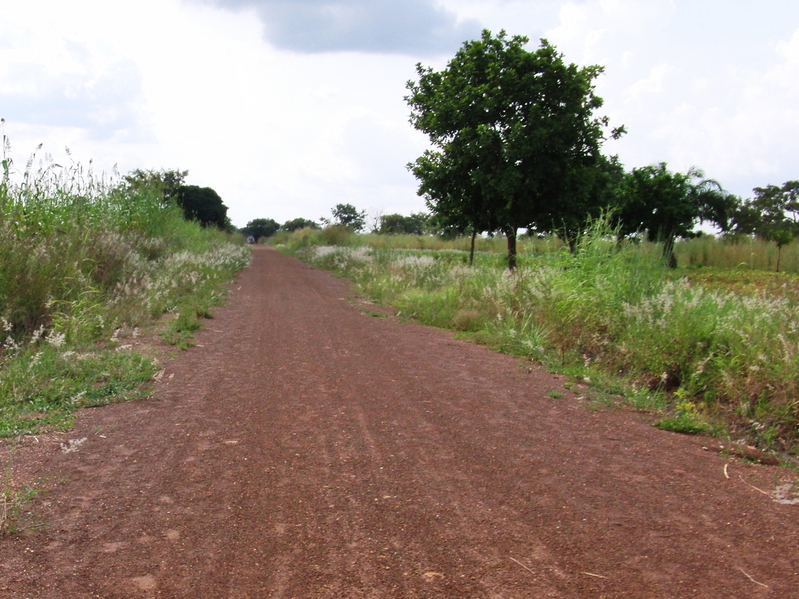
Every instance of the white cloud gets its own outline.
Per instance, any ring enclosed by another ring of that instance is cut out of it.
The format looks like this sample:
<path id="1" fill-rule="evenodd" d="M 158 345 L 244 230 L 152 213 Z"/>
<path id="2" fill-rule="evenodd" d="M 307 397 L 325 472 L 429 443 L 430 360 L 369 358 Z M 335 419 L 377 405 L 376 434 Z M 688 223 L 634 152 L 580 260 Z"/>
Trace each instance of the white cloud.
<path id="1" fill-rule="evenodd" d="M 607 143 L 608 150 L 619 155 L 628 167 L 667 161 L 672 169 L 683 170 L 695 165 L 739 195 L 750 195 L 752 187 L 791 178 L 792 158 L 799 150 L 799 121 L 797 103 L 799 52 L 799 7 L 785 2 L 774 3 L 772 11 L 751 11 L 745 3 L 708 1 L 699 6 L 683 0 L 593 0 L 564 3 L 559 12 L 560 23 L 545 33 L 570 60 L 582 64 L 601 64 L 607 69 L 597 82 L 597 93 L 606 100 L 604 110 L 615 124 L 625 124 L 629 132 L 621 141 Z M 794 25 L 787 38 L 778 36 L 792 20 Z"/>
<path id="2" fill-rule="evenodd" d="M 667 26 L 673 17 L 676 8 L 672 0 L 590 0 L 586 2 L 567 1 L 559 11 L 560 24 L 546 32 L 545 36 L 573 61 L 583 65 L 598 64 L 608 67 L 629 63 L 634 56 L 627 51 L 630 45 L 639 43 L 644 37 L 649 45 L 657 40 L 652 36 Z"/>
<path id="3" fill-rule="evenodd" d="M 453 13 L 436 5 L 432 0 L 305 0 L 188 0 L 195 2 L 202 2 L 225 9 L 254 11 L 262 21 L 266 38 L 278 48 L 308 53 L 348 51 L 421 55 L 455 51 L 463 40 L 479 35 L 480 27 L 476 21 L 470 19 L 459 21 Z"/>
<path id="4" fill-rule="evenodd" d="M 649 77 L 637 81 L 626 89 L 624 100 L 626 104 L 635 103 L 639 108 L 642 102 L 650 101 L 652 96 L 656 96 L 662 94 L 666 88 L 665 82 L 668 77 L 676 72 L 676 68 L 672 65 L 666 64 L 661 64 L 650 68 Z"/>

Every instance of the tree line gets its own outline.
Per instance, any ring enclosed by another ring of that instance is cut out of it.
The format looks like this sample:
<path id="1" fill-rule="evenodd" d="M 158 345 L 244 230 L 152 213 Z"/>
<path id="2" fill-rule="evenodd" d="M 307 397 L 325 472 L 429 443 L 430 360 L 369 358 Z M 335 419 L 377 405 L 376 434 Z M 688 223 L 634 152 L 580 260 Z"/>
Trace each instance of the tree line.
<path id="1" fill-rule="evenodd" d="M 555 48 L 544 39 L 537 50 L 526 51 L 527 37 L 484 31 L 480 39 L 466 42 L 440 72 L 417 63 L 417 80 L 407 82 L 411 125 L 428 136 L 432 147 L 407 166 L 419 181 L 418 193 L 424 198 L 430 214 L 387 215 L 376 218 L 371 231 L 378 233 L 472 235 L 501 232 L 507 239 L 509 268 L 516 265 L 516 242 L 520 229 L 536 234 L 556 234 L 573 249 L 588 223 L 602 214 L 610 214 L 619 235 L 663 242 L 663 261 L 675 266 L 673 248 L 676 239 L 692 236 L 697 223 L 710 223 L 726 234 L 755 235 L 775 242 L 780 248 L 799 235 L 799 180 L 755 189 L 753 199 L 744 200 L 725 191 L 720 184 L 695 167 L 684 173 L 670 171 L 666 162 L 626 170 L 617 157 L 603 153 L 603 142 L 624 136 L 624 126 L 611 127 L 608 117 L 597 114 L 604 101 L 595 94 L 595 81 L 604 67 L 569 65 Z M 206 225 L 232 230 L 225 205 L 212 189 L 185 185 L 186 171 L 135 171 L 125 178 L 130 185 L 159 184 L 167 201 L 176 201 L 188 218 Z M 315 221 L 296 219 L 280 224 L 272 219 L 254 219 L 239 231 L 257 239 L 279 232 L 319 226 Z M 363 231 L 366 227 L 366 213 L 349 204 L 337 204 L 319 223 Z"/>
<path id="2" fill-rule="evenodd" d="M 245 236 L 252 237 L 256 240 L 269 237 L 280 231 L 292 232 L 298 229 L 306 228 L 319 229 L 320 225 L 345 227 L 354 232 L 362 232 L 367 229 L 367 215 L 365 210 L 359 210 L 351 204 L 343 204 L 339 203 L 331 209 L 331 217 L 323 217 L 319 219 L 320 223 L 302 218 L 293 219 L 281 224 L 270 218 L 260 218 L 249 221 L 246 226 L 238 230 Z M 409 217 L 400 214 L 378 215 L 371 226 L 371 232 L 378 234 L 398 234 L 421 235 L 438 232 L 431 227 L 431 216 L 425 213 L 412 213 Z"/>
<path id="3" fill-rule="evenodd" d="M 671 172 L 665 162 L 626 171 L 616 156 L 607 156 L 601 151 L 604 140 L 621 138 L 627 132 L 622 125 L 611 129 L 608 117 L 596 115 L 604 101 L 595 94 L 594 80 L 604 71 L 600 65 L 581 67 L 568 63 L 545 39 L 536 51 L 526 51 L 527 37 L 508 37 L 504 31 L 494 36 L 486 29 L 479 40 L 467 41 L 440 72 L 417 63 L 417 81 L 408 81 L 406 101 L 411 109 L 411 124 L 429 137 L 432 148 L 407 166 L 419 181 L 419 190 L 438 225 L 472 235 L 500 231 L 508 238 L 508 268 L 516 265 L 516 239 L 520 229 L 559 236 L 572 248 L 591 219 L 610 212 L 621 237 L 644 235 L 651 241 L 662 241 L 664 261 L 674 266 L 674 239 L 691 236 L 697 223 L 710 222 L 723 233 L 753 234 L 775 241 L 780 247 L 799 234 L 799 181 L 754 189 L 755 199 L 745 201 L 725 191 L 717 181 L 706 178 L 698 167 L 685 173 Z"/>

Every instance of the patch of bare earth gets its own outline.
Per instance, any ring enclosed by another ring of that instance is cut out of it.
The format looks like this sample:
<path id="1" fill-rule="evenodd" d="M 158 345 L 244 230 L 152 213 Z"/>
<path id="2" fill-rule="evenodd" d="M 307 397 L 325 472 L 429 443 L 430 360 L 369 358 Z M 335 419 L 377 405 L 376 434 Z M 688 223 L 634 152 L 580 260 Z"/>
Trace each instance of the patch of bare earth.
<path id="1" fill-rule="evenodd" d="M 151 400 L 84 411 L 72 432 L 27 440 L 7 456 L 8 469 L 49 489 L 28 505 L 43 526 L 0 539 L 0 596 L 9 598 L 168 597 L 207 598 L 726 598 L 799 598 L 799 512 L 789 488 L 796 471 L 742 462 L 702 448 L 714 441 L 658 431 L 636 413 L 588 410 L 549 373 L 520 367 L 519 360 L 456 340 L 449 333 L 364 313 L 347 301 L 348 284 L 269 249 L 256 247 L 252 266 L 240 274 L 228 303 L 196 338 L 197 346 L 169 362 Z M 552 390 L 564 392 L 557 400 L 547 396 Z"/>

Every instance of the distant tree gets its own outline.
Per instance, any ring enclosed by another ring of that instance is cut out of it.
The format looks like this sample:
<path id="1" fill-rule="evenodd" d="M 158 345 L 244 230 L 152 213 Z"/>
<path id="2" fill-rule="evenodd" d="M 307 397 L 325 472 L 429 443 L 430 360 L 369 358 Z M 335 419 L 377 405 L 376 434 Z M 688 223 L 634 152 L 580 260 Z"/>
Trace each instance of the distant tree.
<path id="1" fill-rule="evenodd" d="M 248 236 L 252 236 L 257 241 L 262 238 L 267 238 L 271 236 L 280 229 L 279 223 L 272 219 L 259 218 L 249 221 L 246 226 L 240 230 L 243 235 Z"/>
<path id="2" fill-rule="evenodd" d="M 430 209 L 475 234 L 480 231 L 501 230 L 508 239 L 508 267 L 516 265 L 516 236 L 519 228 L 552 225 L 552 215 L 565 212 L 573 202 L 584 203 L 590 200 L 601 155 L 600 150 L 608 120 L 593 116 L 603 100 L 594 94 L 594 80 L 604 70 L 598 66 L 581 67 L 566 63 L 554 47 L 542 39 L 540 48 L 532 53 L 523 48 L 529 39 L 518 36 L 508 38 L 504 31 L 495 37 L 485 29 L 480 40 L 466 42 L 442 72 L 417 65 L 418 82 L 409 81 L 406 102 L 410 105 L 412 126 L 428 135 L 434 148 L 409 166 L 421 183 L 419 193 L 426 196 Z M 610 133 L 615 137 L 623 134 L 623 127 Z"/>
<path id="3" fill-rule="evenodd" d="M 177 203 L 182 209 L 187 220 L 193 220 L 199 222 L 203 227 L 214 226 L 224 230 L 228 222 L 227 215 L 227 209 L 220 197 L 213 189 L 207 187 L 191 186 L 181 186 L 177 194 Z"/>
<path id="4" fill-rule="evenodd" d="M 314 221 L 302 218 L 297 218 L 292 220 L 286 221 L 280 228 L 280 230 L 291 232 L 296 230 L 305 228 L 318 229 L 319 225 Z"/>
<path id="5" fill-rule="evenodd" d="M 780 268 L 781 252 L 782 248 L 790 243 L 794 237 L 791 230 L 786 229 L 778 229 L 770 232 L 769 236 L 769 240 L 774 241 L 778 249 L 778 254 L 776 267 L 776 271 L 779 272 Z"/>
<path id="6" fill-rule="evenodd" d="M 725 192 L 716 181 L 705 179 L 701 170 L 694 168 L 684 174 L 669 171 L 665 162 L 634 169 L 625 175 L 620 187 L 620 199 L 621 207 L 618 213 L 621 234 L 627 236 L 645 232 L 649 241 L 659 241 L 663 243 L 663 260 L 671 266 L 676 266 L 674 243 L 678 237 L 689 237 L 697 223 L 707 220 L 726 230 L 729 226 L 729 220 L 734 208 L 735 198 Z"/>
<path id="7" fill-rule="evenodd" d="M 184 171 L 176 170 L 148 170 L 136 169 L 123 176 L 123 181 L 132 189 L 137 190 L 148 188 L 158 190 L 162 195 L 165 203 L 176 201 L 180 189 L 184 184 L 185 180 L 189 173 L 188 169 Z"/>
<path id="8" fill-rule="evenodd" d="M 761 218 L 761 235 L 767 237 L 775 231 L 789 231 L 792 237 L 799 235 L 799 181 L 788 181 L 781 186 L 769 185 L 763 188 L 759 187 L 754 189 L 755 197 L 751 203 L 752 207 L 759 211 Z"/>
<path id="9" fill-rule="evenodd" d="M 424 234 L 429 216 L 423 213 L 413 213 L 409 216 L 404 216 L 400 214 L 381 215 L 377 232 L 379 234 L 396 234 L 419 235 Z"/>
<path id="10" fill-rule="evenodd" d="M 753 205 L 751 199 L 743 201 L 739 200 L 737 204 L 731 212 L 730 221 L 730 232 L 735 236 L 763 235 L 765 231 L 763 219 L 763 215 L 760 209 Z"/>
<path id="11" fill-rule="evenodd" d="M 731 217 L 732 232 L 736 234 L 749 235 L 754 234 L 762 239 L 775 242 L 778 248 L 777 270 L 779 271 L 782 248 L 799 236 L 799 181 L 788 181 L 781 186 L 771 185 L 754 189 L 755 198 L 738 203 Z"/>
<path id="12" fill-rule="evenodd" d="M 338 204 L 331 210 L 333 218 L 332 221 L 322 217 L 323 222 L 330 224 L 339 225 L 349 228 L 355 232 L 359 232 L 365 227 L 366 219 L 366 211 L 358 211 L 352 204 Z"/>

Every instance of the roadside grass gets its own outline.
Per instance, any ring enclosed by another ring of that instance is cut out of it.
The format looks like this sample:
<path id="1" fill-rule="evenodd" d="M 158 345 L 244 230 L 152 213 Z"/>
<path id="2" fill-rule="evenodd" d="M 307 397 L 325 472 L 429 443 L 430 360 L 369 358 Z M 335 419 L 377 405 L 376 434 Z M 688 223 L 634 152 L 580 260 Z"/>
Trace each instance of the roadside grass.
<path id="1" fill-rule="evenodd" d="M 38 495 L 44 491 L 38 486 L 26 486 L 18 489 L 7 486 L 0 490 L 0 537 L 12 535 L 21 531 L 39 527 L 31 515 L 25 513 L 25 507 Z"/>
<path id="2" fill-rule="evenodd" d="M 504 267 L 501 253 L 479 255 L 471 268 L 455 250 L 416 250 L 365 246 L 365 236 L 358 236 L 358 246 L 301 244 L 294 247 L 290 238 L 282 246 L 315 265 L 351 278 L 359 291 L 374 302 L 394 306 L 401 316 L 452 330 L 498 350 L 530 359 L 585 384 L 609 398 L 625 397 L 635 407 L 659 412 L 656 427 L 686 433 L 707 432 L 749 442 L 765 449 L 799 453 L 799 334 L 793 276 L 765 274 L 735 278 L 739 271 L 687 269 L 676 274 L 662 265 L 659 248 L 655 244 L 617 243 L 606 222 L 599 222 L 581 239 L 574 254 L 560 248 L 525 255 L 526 261 L 511 275 Z"/>
<path id="3" fill-rule="evenodd" d="M 75 409 L 145 396 L 154 375 L 161 369 L 156 359 L 137 350 L 139 336 L 156 330 L 164 315 L 171 315 L 163 339 L 180 347 L 189 347 L 191 333 L 199 328 L 201 319 L 211 317 L 211 308 L 224 300 L 226 283 L 249 261 L 250 251 L 241 239 L 185 221 L 178 207 L 165 203 L 160 189 L 132 189 L 121 183 L 105 179 L 75 163 L 64 168 L 32 157 L 22 173 L 15 172 L 4 137 L 3 175 L 0 181 L 0 438 L 68 427 Z"/>
<path id="4" fill-rule="evenodd" d="M 687 267 L 713 267 L 730 270 L 776 271 L 778 260 L 780 272 L 799 274 L 799 244 L 795 241 L 786 245 L 780 251 L 775 243 L 749 237 L 716 238 L 710 235 L 704 235 L 697 238 L 679 241 L 675 246 L 675 254 L 680 265 Z"/>

